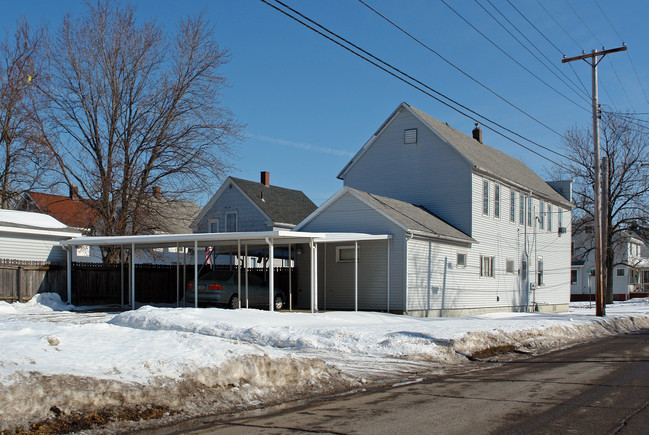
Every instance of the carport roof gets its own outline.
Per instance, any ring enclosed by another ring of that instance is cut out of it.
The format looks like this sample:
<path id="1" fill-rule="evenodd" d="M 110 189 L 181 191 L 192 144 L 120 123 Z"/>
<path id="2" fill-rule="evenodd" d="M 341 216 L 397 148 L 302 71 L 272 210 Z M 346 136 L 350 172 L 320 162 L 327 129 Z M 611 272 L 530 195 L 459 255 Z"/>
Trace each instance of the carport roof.
<path id="1" fill-rule="evenodd" d="M 245 245 L 267 245 L 267 239 L 278 245 L 290 245 L 308 243 L 312 241 L 318 243 L 344 242 L 391 239 L 392 235 L 376 235 L 361 233 L 337 233 L 305 232 L 282 230 L 276 231 L 252 232 L 208 233 L 148 235 L 94 237 L 78 237 L 60 242 L 65 246 L 87 245 L 92 246 L 125 246 L 134 245 L 139 248 L 173 247 L 177 246 L 186 247 L 191 247 L 195 245 L 202 247 L 227 246 L 235 246 L 239 242 Z"/>

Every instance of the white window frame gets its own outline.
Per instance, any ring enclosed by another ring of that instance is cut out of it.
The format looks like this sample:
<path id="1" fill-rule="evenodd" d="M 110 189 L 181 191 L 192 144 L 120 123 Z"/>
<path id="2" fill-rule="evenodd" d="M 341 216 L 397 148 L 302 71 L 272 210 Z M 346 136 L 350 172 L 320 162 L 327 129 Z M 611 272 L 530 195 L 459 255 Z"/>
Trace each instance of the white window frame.
<path id="1" fill-rule="evenodd" d="M 548 231 L 552 232 L 552 215 L 553 213 L 551 204 L 547 204 L 548 210 L 548 216 L 547 227 Z"/>
<path id="2" fill-rule="evenodd" d="M 578 284 L 579 276 L 578 272 L 576 269 L 572 269 L 571 272 L 571 285 L 576 285 Z M 575 279 L 573 280 L 572 278 L 573 272 Z"/>
<path id="3" fill-rule="evenodd" d="M 558 226 L 559 228 L 563 227 L 562 220 L 563 222 L 563 210 L 560 206 L 558 209 Z"/>
<path id="4" fill-rule="evenodd" d="M 218 218 L 214 218 L 216 219 L 209 219 L 208 222 L 208 233 L 216 233 L 220 232 L 220 219 Z M 216 224 L 216 231 L 212 231 L 212 224 Z"/>
<path id="5" fill-rule="evenodd" d="M 495 275 L 494 271 L 495 263 L 495 256 L 490 256 L 480 255 L 480 277 L 488 277 L 493 278 Z"/>
<path id="6" fill-rule="evenodd" d="M 519 225 L 525 225 L 525 207 L 526 201 L 525 196 L 521 193 L 519 193 Z"/>
<path id="7" fill-rule="evenodd" d="M 506 261 L 506 268 L 505 270 L 507 274 L 512 274 L 516 273 L 515 266 L 515 262 L 513 258 L 507 258 Z"/>
<path id="8" fill-rule="evenodd" d="M 516 217 L 516 192 L 513 190 L 511 190 L 510 195 L 510 222 L 515 223 Z"/>
<path id="9" fill-rule="evenodd" d="M 496 218 L 500 218 L 501 192 L 501 187 L 499 184 L 495 184 L 494 191 L 494 217 Z"/>
<path id="10" fill-rule="evenodd" d="M 341 251 L 346 251 L 351 250 L 353 254 L 354 249 L 354 245 L 345 245 L 343 246 L 337 246 L 336 249 L 336 263 L 352 263 L 356 260 L 352 257 L 351 259 L 341 258 Z M 360 260 L 360 245 L 358 245 L 358 248 L 356 254 L 356 258 L 359 262 Z"/>
<path id="11" fill-rule="evenodd" d="M 539 227 L 541 230 L 545 229 L 545 204 L 544 200 L 540 199 L 539 202 L 539 208 L 540 212 L 539 219 Z"/>
<path id="12" fill-rule="evenodd" d="M 533 221 L 533 215 L 532 210 L 533 204 L 533 200 L 531 196 L 527 197 L 527 226 L 531 228 Z"/>
<path id="13" fill-rule="evenodd" d="M 616 271 L 616 276 L 624 276 L 626 275 L 625 270 L 624 268 L 617 268 Z"/>
<path id="14" fill-rule="evenodd" d="M 236 211 L 230 211 L 225 213 L 225 223 L 224 232 L 230 232 L 228 231 L 227 231 L 229 227 L 229 216 L 230 218 L 233 214 L 234 215 L 235 223 L 235 227 L 234 232 L 238 232 L 238 212 Z"/>
<path id="15" fill-rule="evenodd" d="M 466 268 L 467 256 L 466 252 L 457 252 L 456 263 L 456 267 L 459 268 Z M 460 262 L 460 257 L 462 256 L 463 258 L 463 263 Z"/>
<path id="16" fill-rule="evenodd" d="M 539 287 L 544 285 L 544 274 L 543 259 L 542 257 L 538 257 L 537 262 L 537 284 Z"/>
<path id="17" fill-rule="evenodd" d="M 489 214 L 489 191 L 490 189 L 488 180 L 483 180 L 483 197 L 482 214 L 488 216 Z"/>

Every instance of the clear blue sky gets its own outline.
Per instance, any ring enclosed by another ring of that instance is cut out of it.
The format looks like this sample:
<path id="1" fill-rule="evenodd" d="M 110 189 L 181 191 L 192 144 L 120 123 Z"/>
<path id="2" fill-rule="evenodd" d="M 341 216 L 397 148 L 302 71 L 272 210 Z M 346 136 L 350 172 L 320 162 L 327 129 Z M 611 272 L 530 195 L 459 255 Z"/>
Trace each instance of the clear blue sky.
<path id="1" fill-rule="evenodd" d="M 318 205 L 343 186 L 336 176 L 402 100 L 470 135 L 474 122 L 344 50 L 257 0 L 223 1 L 201 1 L 143 0 L 135 2 L 141 18 L 153 18 L 172 31 L 179 17 L 204 11 L 216 29 L 216 35 L 222 47 L 231 50 L 231 61 L 223 70 L 231 86 L 224 91 L 223 102 L 246 127 L 247 140 L 236 146 L 238 156 L 236 176 L 258 181 L 260 170 L 271 171 L 271 184 L 303 190 Z M 628 52 L 608 55 L 600 64 L 600 103 L 617 111 L 649 112 L 649 72 L 647 22 L 649 2 L 642 0 L 479 0 L 445 1 L 507 53 L 551 86 L 555 91 L 524 70 L 452 12 L 441 0 L 414 0 L 410 1 L 364 0 L 460 68 L 538 120 L 560 133 L 575 125 L 590 127 L 590 67 L 582 61 L 561 65 L 561 55 L 574 56 L 586 50 L 617 47 L 626 41 Z M 357 0 L 285 0 L 287 4 L 438 91 L 527 138 L 561 152 L 560 136 L 520 113 L 384 21 Z M 34 23 L 48 23 L 50 28 L 57 28 L 65 12 L 83 13 L 84 2 L 32 0 L 28 2 L 3 1 L 0 27 L 9 31 L 21 15 Z M 523 161 L 545 178 L 552 164 L 485 129 L 483 141 Z M 481 8 L 481 4 L 507 26 L 499 11 L 508 18 L 537 48 L 516 34 L 533 53 L 526 51 Z M 547 69 L 565 75 L 577 85 L 565 85 Z M 513 8 L 512 4 L 557 47 L 550 44 Z M 561 158 L 527 144 L 555 161 Z M 220 180 L 205 180 L 214 184 L 213 192 L 220 186 Z M 195 198 L 202 206 L 208 198 Z M 559 94 L 578 102 L 573 104 Z"/>

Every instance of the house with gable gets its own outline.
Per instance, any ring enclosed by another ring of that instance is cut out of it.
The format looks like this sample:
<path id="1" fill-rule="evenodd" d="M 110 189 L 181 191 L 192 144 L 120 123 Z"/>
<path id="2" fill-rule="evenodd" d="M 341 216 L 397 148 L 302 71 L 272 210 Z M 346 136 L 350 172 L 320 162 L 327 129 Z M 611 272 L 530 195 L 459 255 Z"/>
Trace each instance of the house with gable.
<path id="1" fill-rule="evenodd" d="M 495 311 L 566 311 L 570 300 L 571 186 L 570 181 L 546 182 L 520 161 L 483 143 L 478 125 L 469 136 L 403 102 L 397 108 L 338 175 L 345 186 L 295 228 L 300 231 L 319 231 L 360 232 L 392 235 L 389 241 L 361 242 L 352 246 L 325 245 L 317 247 L 318 307 L 328 309 L 349 308 L 354 282 L 349 276 L 356 274 L 359 308 L 396 311 L 418 316 L 463 315 Z"/>

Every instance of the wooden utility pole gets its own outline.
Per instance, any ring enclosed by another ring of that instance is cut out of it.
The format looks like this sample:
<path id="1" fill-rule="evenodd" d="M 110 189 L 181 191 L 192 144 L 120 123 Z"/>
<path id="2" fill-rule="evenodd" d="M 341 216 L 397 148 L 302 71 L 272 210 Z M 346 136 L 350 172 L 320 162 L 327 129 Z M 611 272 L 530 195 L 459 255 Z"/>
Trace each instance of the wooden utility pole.
<path id="1" fill-rule="evenodd" d="M 563 58 L 561 63 L 565 63 L 577 60 L 583 60 L 592 67 L 592 104 L 593 126 L 594 167 L 594 224 L 595 246 L 595 274 L 596 296 L 596 316 L 605 316 L 604 285 L 602 271 L 602 248 L 603 236 L 602 232 L 601 193 L 599 122 L 598 87 L 597 78 L 597 66 L 606 54 L 617 52 L 626 51 L 627 47 L 624 45 L 621 47 L 599 51 L 593 49 L 590 54 L 583 54 L 579 56 L 568 58 Z"/>

